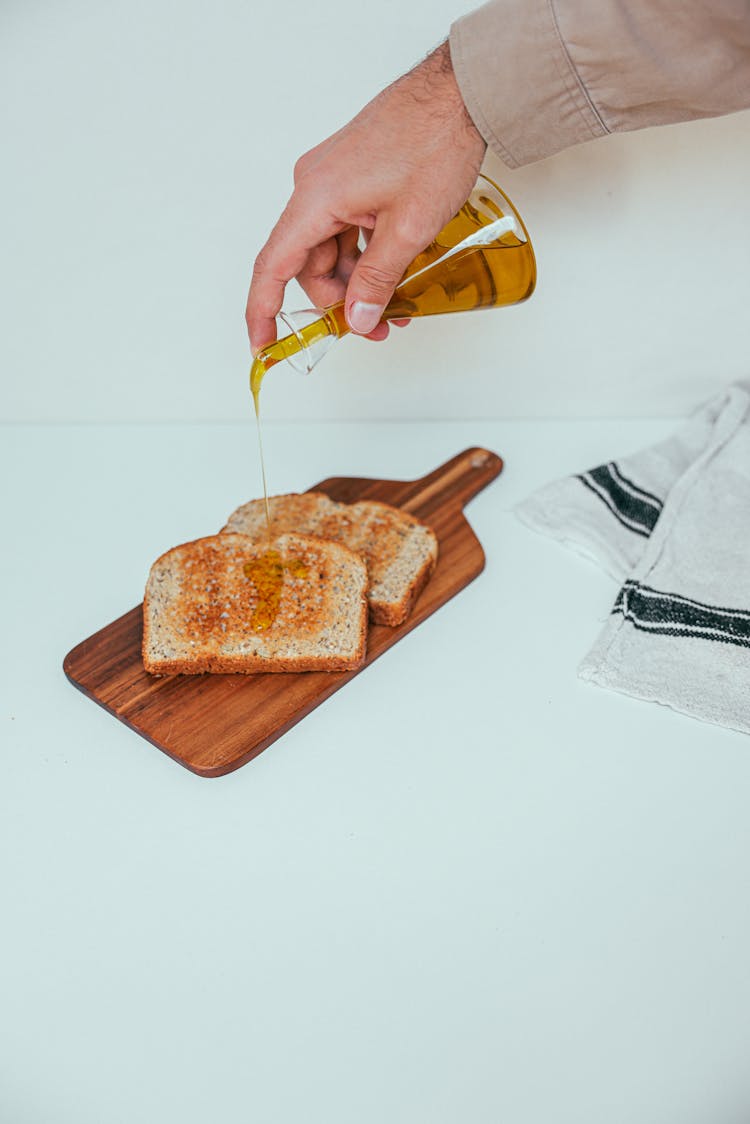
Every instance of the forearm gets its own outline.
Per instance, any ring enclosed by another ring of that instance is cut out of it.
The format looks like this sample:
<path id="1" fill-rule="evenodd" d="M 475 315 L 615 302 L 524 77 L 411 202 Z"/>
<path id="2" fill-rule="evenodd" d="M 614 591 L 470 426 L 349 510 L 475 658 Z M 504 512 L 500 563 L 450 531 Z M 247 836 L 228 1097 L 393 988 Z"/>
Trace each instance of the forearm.
<path id="1" fill-rule="evenodd" d="M 428 106 L 431 114 L 450 121 L 452 128 L 460 133 L 467 132 L 474 134 L 479 133 L 467 108 L 455 75 L 449 42 L 446 40 L 393 84 L 393 90 L 408 87 L 408 96 L 414 100 Z M 413 82 L 412 77 L 419 75 L 419 82 Z"/>
<path id="2" fill-rule="evenodd" d="M 578 143 L 611 133 L 725 114 L 750 107 L 750 0 L 522 0 L 493 0 L 456 22 L 451 29 L 450 48 L 457 82 L 470 115 L 487 143 L 511 167 L 536 161 Z"/>

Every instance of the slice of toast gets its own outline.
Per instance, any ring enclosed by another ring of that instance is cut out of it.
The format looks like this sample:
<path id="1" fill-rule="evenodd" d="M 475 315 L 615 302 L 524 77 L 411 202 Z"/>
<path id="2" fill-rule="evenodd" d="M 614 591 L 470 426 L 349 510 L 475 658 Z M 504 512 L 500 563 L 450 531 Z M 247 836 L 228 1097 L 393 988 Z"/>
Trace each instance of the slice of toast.
<path id="1" fill-rule="evenodd" d="M 409 514 L 395 507 L 375 501 L 362 501 L 352 504 L 337 503 L 323 493 L 311 492 L 270 497 L 269 504 L 274 535 L 289 532 L 317 535 L 330 541 L 341 543 L 360 554 L 366 563 L 369 579 L 368 598 L 370 617 L 375 622 L 395 627 L 407 618 L 416 599 L 434 570 L 438 555 L 438 541 L 433 531 Z M 252 501 L 240 507 L 229 518 L 223 532 L 240 532 L 260 541 L 267 535 L 265 506 L 263 499 Z"/>
<path id="2" fill-rule="evenodd" d="M 151 674 L 243 673 L 353 670 L 360 667 L 365 659 L 367 620 L 367 572 L 362 559 L 343 545 L 308 536 L 284 533 L 268 545 L 237 533 L 222 533 L 177 546 L 160 557 L 151 568 L 144 599 L 143 663 Z"/>

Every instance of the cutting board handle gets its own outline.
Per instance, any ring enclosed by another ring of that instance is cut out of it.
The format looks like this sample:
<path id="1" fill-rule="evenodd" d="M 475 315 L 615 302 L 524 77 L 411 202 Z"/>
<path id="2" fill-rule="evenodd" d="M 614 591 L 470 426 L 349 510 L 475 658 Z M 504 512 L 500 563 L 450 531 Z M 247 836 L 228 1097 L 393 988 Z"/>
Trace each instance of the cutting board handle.
<path id="1" fill-rule="evenodd" d="M 497 454 L 481 447 L 471 447 L 458 454 L 425 476 L 413 482 L 406 498 L 398 503 L 401 508 L 408 511 L 419 508 L 424 512 L 426 506 L 430 509 L 449 505 L 463 506 L 500 474 L 503 468 L 503 461 Z"/>

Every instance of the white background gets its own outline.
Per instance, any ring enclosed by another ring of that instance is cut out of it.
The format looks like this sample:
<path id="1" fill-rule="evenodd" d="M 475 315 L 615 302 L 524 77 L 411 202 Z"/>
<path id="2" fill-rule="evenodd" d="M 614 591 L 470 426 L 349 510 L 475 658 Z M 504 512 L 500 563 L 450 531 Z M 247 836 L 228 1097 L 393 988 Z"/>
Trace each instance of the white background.
<path id="1" fill-rule="evenodd" d="M 242 315 L 251 263 L 289 189 L 293 161 L 445 35 L 459 1 L 363 4 L 173 0 L 0 0 L 0 372 L 3 420 L 101 424 L 6 426 L 0 435 L 7 546 L 0 553 L 4 637 L 0 664 L 0 1124 L 624 1124 L 734 1124 L 748 1119 L 750 764 L 746 737 L 578 682 L 574 671 L 608 616 L 617 589 L 607 576 L 519 525 L 510 509 L 538 484 L 666 437 L 679 415 L 730 379 L 748 373 L 750 115 L 601 141 L 515 173 L 490 165 L 526 217 L 536 245 L 541 279 L 535 299 L 518 309 L 417 323 L 382 346 L 347 339 L 308 381 L 274 371 L 264 391 L 272 488 L 296 490 L 332 474 L 416 477 L 472 443 L 504 454 L 507 470 L 466 511 L 488 555 L 483 576 L 248 766 L 212 783 L 195 778 L 71 688 L 61 670 L 64 652 L 138 601 L 151 560 L 174 543 L 212 531 L 260 485 L 247 389 L 248 350 Z M 565 421 L 504 421 L 511 415 L 561 415 Z"/>
<path id="2" fill-rule="evenodd" d="M 4 0 L 0 14 L 0 111 L 2 118 L 0 341 L 4 421 L 238 420 L 246 415 L 248 351 L 242 314 L 251 264 L 289 192 L 294 158 L 350 118 L 365 101 L 442 39 L 462 8 L 460 0 L 381 0 L 376 6 L 332 0 L 312 4 L 283 0 L 140 0 L 103 4 L 89 0 Z M 599 141 L 513 173 L 493 159 L 488 166 L 522 210 L 537 250 L 540 283 L 533 301 L 516 309 L 416 323 L 381 347 L 347 339 L 309 380 L 276 371 L 265 395 L 266 416 L 281 419 L 424 419 L 490 416 L 674 415 L 684 412 L 722 384 L 748 373 L 750 113 Z"/>

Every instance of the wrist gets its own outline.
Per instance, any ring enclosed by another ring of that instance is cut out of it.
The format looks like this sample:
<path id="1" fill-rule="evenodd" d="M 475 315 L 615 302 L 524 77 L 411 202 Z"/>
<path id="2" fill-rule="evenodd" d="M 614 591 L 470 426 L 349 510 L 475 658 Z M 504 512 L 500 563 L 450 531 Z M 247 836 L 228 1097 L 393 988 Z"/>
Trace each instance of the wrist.
<path id="1" fill-rule="evenodd" d="M 455 75 L 448 41 L 446 39 L 405 77 L 418 74 L 423 81 L 425 94 L 435 108 L 443 112 L 460 131 L 464 140 L 477 152 L 479 161 L 484 157 L 487 145 L 468 111 Z"/>

